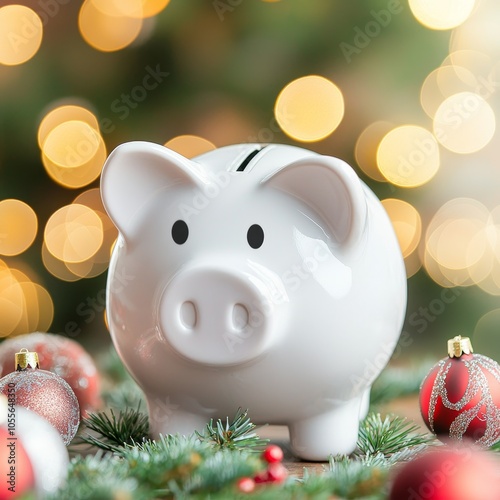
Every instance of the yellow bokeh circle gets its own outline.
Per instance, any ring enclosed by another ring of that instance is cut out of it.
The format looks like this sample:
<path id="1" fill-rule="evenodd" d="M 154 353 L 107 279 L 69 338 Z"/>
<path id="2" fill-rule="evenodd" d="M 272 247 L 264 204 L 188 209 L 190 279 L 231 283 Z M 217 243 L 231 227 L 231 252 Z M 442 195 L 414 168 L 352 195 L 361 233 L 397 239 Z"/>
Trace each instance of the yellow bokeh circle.
<path id="1" fill-rule="evenodd" d="M 165 143 L 165 147 L 166 147 L 182 155 L 187 158 L 192 158 L 215 149 L 217 148 L 212 142 L 199 136 L 191 135 L 182 135 L 180 136 L 176 136 Z"/>
<path id="2" fill-rule="evenodd" d="M 275 104 L 275 117 L 282 130 L 293 139 L 304 142 L 320 141 L 328 136 L 338 127 L 344 115 L 344 100 L 340 89 L 331 81 L 323 77 L 315 75 L 310 75 L 295 80 L 289 83 L 279 94 Z"/>
<path id="3" fill-rule="evenodd" d="M 97 253 L 103 242 L 103 224 L 98 214 L 93 210 L 86 206 L 78 204 L 73 204 L 61 208 L 50 217 L 46 225 L 44 235 L 44 240 L 48 250 L 52 254 L 58 259 L 64 262 L 75 263 L 81 262 L 89 259 Z"/>
<path id="4" fill-rule="evenodd" d="M 144 18 L 155 16 L 163 10 L 171 0 L 93 0 L 94 6 L 105 15 L 117 17 L 123 16 L 127 17 Z"/>
<path id="5" fill-rule="evenodd" d="M 45 115 L 40 124 L 38 130 L 38 144 L 41 149 L 47 137 L 55 128 L 64 123 L 74 121 L 83 122 L 87 123 L 90 127 L 96 131 L 100 130 L 97 118 L 92 112 L 82 106 L 72 105 L 61 105 L 50 111 Z"/>
<path id="6" fill-rule="evenodd" d="M 87 185 L 94 181 L 100 174 L 107 155 L 106 147 L 103 139 L 99 132 L 88 123 L 80 120 L 73 120 L 63 122 L 53 128 L 47 135 L 42 146 L 42 161 L 47 172 L 52 179 L 67 188 L 79 188 Z"/>
<path id="7" fill-rule="evenodd" d="M 412 125 L 406 125 L 395 128 L 385 135 L 380 143 L 377 153 L 377 163 L 380 171 L 389 182 L 402 187 L 416 187 L 424 184 L 431 180 L 438 171 L 440 164 L 439 146 L 433 134 L 425 128 Z"/>
<path id="8" fill-rule="evenodd" d="M 415 17 L 420 23 L 429 28 L 437 30 L 446 30 L 454 28 L 465 22 L 472 12 L 476 4 L 476 0 L 409 0 L 409 5 L 412 12 Z"/>
<path id="9" fill-rule="evenodd" d="M 382 182 L 386 182 L 386 178 L 382 174 L 379 169 L 377 163 L 377 149 L 382 139 L 388 132 L 394 128 L 394 125 L 389 122 L 382 121 L 378 121 L 373 123 L 363 130 L 356 142 L 355 149 L 355 157 L 358 164 L 365 174 L 377 181 Z"/>
<path id="10" fill-rule="evenodd" d="M 419 212 L 410 204 L 402 200 L 390 198 L 382 201 L 384 207 L 390 218 L 397 236 L 403 257 L 407 257 L 413 253 L 420 241 L 422 230 L 422 224 Z"/>
<path id="11" fill-rule="evenodd" d="M 98 8 L 94 0 L 85 0 L 80 10 L 78 22 L 80 32 L 85 41 L 91 46 L 96 49 L 105 52 L 110 52 L 119 50 L 128 46 L 136 40 L 142 29 L 143 21 L 141 17 L 133 17 L 122 15 L 109 15 Z"/>
<path id="12" fill-rule="evenodd" d="M 79 167 L 90 161 L 96 154 L 99 148 L 100 140 L 100 136 L 98 132 L 85 122 L 77 120 L 73 120 L 64 122 L 54 128 L 47 136 L 43 144 L 42 149 L 45 156 L 53 163 L 62 167 L 73 168 Z"/>
<path id="13" fill-rule="evenodd" d="M 8 256 L 18 255 L 30 247 L 36 237 L 38 226 L 38 222 L 36 214 L 30 206 L 20 200 L 8 199 L 0 202 L 0 254 Z"/>
<path id="14" fill-rule="evenodd" d="M 452 285 L 467 286 L 478 284 L 488 276 L 492 270 L 491 247 L 489 240 L 490 213 L 484 205 L 476 200 L 467 198 L 457 198 L 447 202 L 439 209 L 431 220 L 426 231 L 425 257 L 424 261 L 426 269 L 433 279 L 443 286 L 447 283 Z"/>
<path id="15" fill-rule="evenodd" d="M 456 65 L 442 65 L 429 74 L 422 85 L 420 95 L 420 101 L 423 109 L 429 117 L 434 118 L 437 110 L 445 98 L 447 98 L 454 94 L 465 91 L 469 91 L 477 87 L 478 83 L 476 76 L 469 70 L 463 67 Z"/>
<path id="16" fill-rule="evenodd" d="M 0 64 L 9 65 L 19 65 L 31 59 L 36 53 L 41 45 L 43 33 L 43 26 L 40 17 L 31 9 L 25 6 L 13 4 L 5 6 L 0 8 Z"/>
<path id="17" fill-rule="evenodd" d="M 433 125 L 435 137 L 444 147 L 456 153 L 467 154 L 478 151 L 486 146 L 494 136 L 496 125 L 495 115 L 489 103 L 479 95 L 472 92 L 460 92 L 449 97 L 440 105 L 435 114 Z"/>

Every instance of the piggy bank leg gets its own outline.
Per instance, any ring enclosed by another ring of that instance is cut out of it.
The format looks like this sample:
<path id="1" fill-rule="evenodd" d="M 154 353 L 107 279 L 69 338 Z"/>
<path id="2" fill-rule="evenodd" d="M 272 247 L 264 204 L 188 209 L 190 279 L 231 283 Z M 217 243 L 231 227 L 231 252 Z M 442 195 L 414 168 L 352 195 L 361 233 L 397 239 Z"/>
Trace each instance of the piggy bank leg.
<path id="1" fill-rule="evenodd" d="M 303 459 L 314 461 L 326 461 L 331 454 L 349 454 L 355 450 L 358 434 L 361 397 L 350 401 L 328 412 L 311 417 L 303 420 L 290 423 L 289 427 L 292 452 Z"/>
<path id="2" fill-rule="evenodd" d="M 191 434 L 196 430 L 201 431 L 209 420 L 208 416 L 193 413 L 186 411 L 176 404 L 170 401 L 169 398 L 164 399 L 158 398 L 148 400 L 150 432 L 151 436 L 155 439 L 160 434 L 164 435 L 169 434 L 176 434 L 187 435 Z"/>

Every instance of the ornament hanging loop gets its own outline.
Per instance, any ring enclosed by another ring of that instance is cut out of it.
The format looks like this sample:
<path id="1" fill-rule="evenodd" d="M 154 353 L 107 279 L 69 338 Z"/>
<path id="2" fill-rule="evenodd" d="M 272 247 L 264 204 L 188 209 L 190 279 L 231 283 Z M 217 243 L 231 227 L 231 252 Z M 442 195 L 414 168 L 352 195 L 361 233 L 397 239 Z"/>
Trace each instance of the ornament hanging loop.
<path id="1" fill-rule="evenodd" d="M 461 337 L 460 335 L 455 337 L 452 339 L 448 340 L 448 354 L 450 358 L 456 357 L 458 358 L 464 354 L 472 354 L 473 350 L 470 338 L 466 337 Z"/>
<path id="2" fill-rule="evenodd" d="M 39 360 L 37 352 L 29 352 L 27 348 L 22 348 L 19 352 L 15 354 L 15 365 L 17 371 L 24 371 L 29 368 L 34 369 L 39 369 Z"/>

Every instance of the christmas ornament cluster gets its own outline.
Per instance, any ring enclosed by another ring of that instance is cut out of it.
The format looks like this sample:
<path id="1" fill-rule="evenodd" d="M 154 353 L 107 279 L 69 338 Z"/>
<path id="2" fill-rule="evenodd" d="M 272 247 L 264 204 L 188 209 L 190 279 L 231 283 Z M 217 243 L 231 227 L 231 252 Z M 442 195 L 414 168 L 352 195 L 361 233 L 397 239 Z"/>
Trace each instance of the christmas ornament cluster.
<path id="1" fill-rule="evenodd" d="M 276 445 L 268 445 L 261 455 L 263 459 L 267 464 L 266 470 L 259 472 L 254 478 L 246 477 L 240 478 L 236 484 L 240 492 L 247 493 L 254 491 L 256 485 L 265 483 L 270 484 L 280 484 L 284 482 L 288 475 L 287 470 L 282 463 L 284 456 L 282 449 Z"/>
<path id="2" fill-rule="evenodd" d="M 56 335 L 41 333 L 33 333 L 6 340 L 0 346 L 0 368 L 2 377 L 0 383 L 2 413 L 0 417 L 0 474 L 9 479 L 0 486 L 0 500 L 19 498 L 27 492 L 34 492 L 41 498 L 56 491 L 66 476 L 69 462 L 67 447 L 78 431 L 81 416 L 98 406 L 100 386 L 97 370 L 91 358 L 77 342 Z"/>

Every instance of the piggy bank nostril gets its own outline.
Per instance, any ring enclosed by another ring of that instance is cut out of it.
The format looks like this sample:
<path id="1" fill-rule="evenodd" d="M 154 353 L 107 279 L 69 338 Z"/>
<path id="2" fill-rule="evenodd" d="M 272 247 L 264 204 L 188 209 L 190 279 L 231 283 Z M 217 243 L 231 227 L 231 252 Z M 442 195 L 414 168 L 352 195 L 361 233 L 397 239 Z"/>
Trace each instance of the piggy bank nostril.
<path id="1" fill-rule="evenodd" d="M 186 301 L 181 305 L 180 312 L 180 318 L 183 325 L 188 329 L 192 330 L 196 326 L 197 320 L 197 312 L 196 307 L 194 303 L 190 301 Z"/>
<path id="2" fill-rule="evenodd" d="M 237 331 L 241 331 L 247 327 L 249 319 L 249 313 L 247 309 L 244 305 L 238 303 L 234 305 L 232 313 L 232 318 L 233 326 Z"/>

